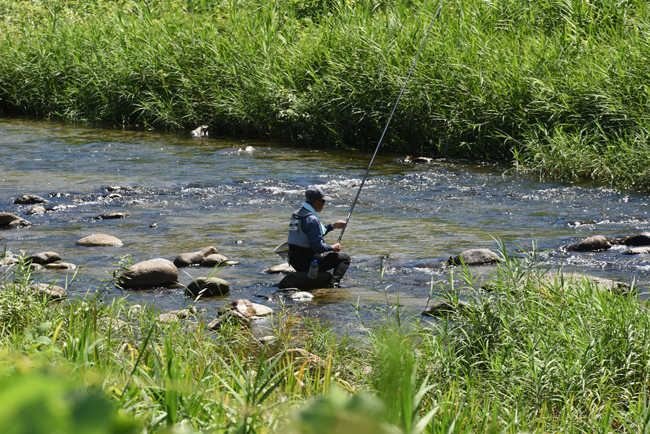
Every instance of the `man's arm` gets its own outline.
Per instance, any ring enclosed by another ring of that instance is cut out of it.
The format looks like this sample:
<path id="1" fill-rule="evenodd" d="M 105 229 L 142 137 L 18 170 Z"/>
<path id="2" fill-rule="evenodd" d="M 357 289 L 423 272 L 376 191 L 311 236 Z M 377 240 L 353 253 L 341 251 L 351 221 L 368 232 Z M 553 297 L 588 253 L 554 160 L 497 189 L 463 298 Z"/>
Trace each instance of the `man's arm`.
<path id="1" fill-rule="evenodd" d="M 322 253 L 334 250 L 332 246 L 324 243 L 319 222 L 317 218 L 311 215 L 304 218 L 301 223 L 303 231 L 308 235 L 310 245 L 312 250 L 317 253 Z M 332 225 L 326 225 L 327 233 L 331 230 Z"/>

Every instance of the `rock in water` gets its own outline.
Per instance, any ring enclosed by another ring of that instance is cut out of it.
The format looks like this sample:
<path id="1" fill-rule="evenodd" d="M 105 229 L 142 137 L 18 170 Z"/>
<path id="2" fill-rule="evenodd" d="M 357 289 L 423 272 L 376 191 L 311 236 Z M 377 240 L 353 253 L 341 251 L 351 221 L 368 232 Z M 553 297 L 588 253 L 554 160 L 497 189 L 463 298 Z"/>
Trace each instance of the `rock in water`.
<path id="1" fill-rule="evenodd" d="M 279 288 L 296 288 L 303 289 L 326 288 L 331 280 L 332 275 L 328 272 L 319 272 L 316 279 L 310 279 L 307 272 L 294 272 L 286 275 L 278 284 Z"/>
<path id="2" fill-rule="evenodd" d="M 13 227 L 30 226 L 31 224 L 30 222 L 10 213 L 6 212 L 0 212 L 0 227 Z"/>
<path id="3" fill-rule="evenodd" d="M 284 274 L 296 272 L 296 271 L 292 266 L 287 263 L 283 263 L 271 267 L 263 271 L 269 274 L 277 274 L 281 273 Z"/>
<path id="4" fill-rule="evenodd" d="M 178 256 L 174 259 L 174 264 L 178 267 L 185 267 L 193 265 L 198 265 L 202 263 L 205 258 L 211 255 L 219 253 L 216 247 L 210 246 L 195 252 L 183 253 Z"/>
<path id="5" fill-rule="evenodd" d="M 105 234 L 92 234 L 77 241 L 76 244 L 82 246 L 88 247 L 99 246 L 121 246 L 123 245 L 122 241 L 115 237 Z"/>
<path id="6" fill-rule="evenodd" d="M 36 195 L 28 194 L 26 194 L 14 200 L 14 204 L 30 204 L 45 203 L 46 201 L 45 199 Z"/>
<path id="7" fill-rule="evenodd" d="M 153 259 L 137 263 L 128 268 L 118 279 L 119 285 L 124 288 L 139 288 L 162 287 L 167 287 L 178 283 L 178 269 L 172 262 L 162 258 Z"/>
<path id="8" fill-rule="evenodd" d="M 458 304 L 448 300 L 436 300 L 429 304 L 426 309 L 421 314 L 425 316 L 438 317 L 452 315 L 462 313 L 471 308 L 470 304 L 461 300 L 458 300 Z"/>
<path id="9" fill-rule="evenodd" d="M 228 258 L 223 255 L 219 254 L 210 254 L 201 261 L 200 265 L 204 267 L 212 267 L 224 264 L 228 261 Z"/>
<path id="10" fill-rule="evenodd" d="M 644 246 L 640 247 L 633 247 L 623 252 L 623 254 L 632 255 L 639 255 L 650 254 L 650 246 Z"/>
<path id="11" fill-rule="evenodd" d="M 650 232 L 646 232 L 634 235 L 628 237 L 623 240 L 622 244 L 629 246 L 650 246 Z"/>
<path id="12" fill-rule="evenodd" d="M 53 262 L 61 261 L 61 256 L 55 252 L 49 251 L 47 252 L 43 252 L 33 255 L 27 259 L 31 259 L 31 262 L 34 263 L 43 265 L 52 263 Z"/>
<path id="13" fill-rule="evenodd" d="M 30 290 L 31 289 L 39 294 L 46 295 L 53 300 L 57 300 L 67 297 L 67 292 L 65 288 L 58 286 L 50 285 L 43 283 L 38 283 L 30 286 Z"/>
<path id="14" fill-rule="evenodd" d="M 611 245 L 607 239 L 604 236 L 599 235 L 593 236 L 570 245 L 567 248 L 567 250 L 585 252 L 597 252 L 607 250 L 611 248 Z"/>
<path id="15" fill-rule="evenodd" d="M 200 277 L 193 280 L 186 288 L 186 295 L 197 297 L 199 294 L 206 297 L 227 295 L 230 291 L 230 284 L 226 280 L 215 277 Z"/>
<path id="16" fill-rule="evenodd" d="M 466 266 L 488 264 L 500 262 L 500 257 L 492 251 L 488 249 L 471 249 L 461 253 L 461 254 L 448 260 L 446 265 L 460 265 L 462 261 Z"/>

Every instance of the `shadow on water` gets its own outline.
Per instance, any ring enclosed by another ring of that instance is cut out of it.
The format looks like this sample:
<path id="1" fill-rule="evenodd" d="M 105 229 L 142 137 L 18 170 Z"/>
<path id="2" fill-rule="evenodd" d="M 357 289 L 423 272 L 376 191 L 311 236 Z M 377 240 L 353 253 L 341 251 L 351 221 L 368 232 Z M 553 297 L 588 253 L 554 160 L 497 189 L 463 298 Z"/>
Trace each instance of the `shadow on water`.
<path id="1" fill-rule="evenodd" d="M 314 150 L 263 141 L 203 138 L 149 131 L 130 131 L 84 128 L 49 122 L 0 119 L 0 146 L 4 152 L 0 167 L 0 209 L 29 219 L 32 227 L 0 231 L 1 245 L 14 252 L 24 251 L 30 254 L 51 250 L 82 267 L 81 278 L 69 286 L 72 294 L 84 294 L 112 272 L 121 255 L 129 255 L 134 262 L 157 257 L 170 258 L 214 244 L 223 255 L 242 264 L 222 269 L 218 276 L 230 281 L 234 288 L 228 297 L 201 300 L 198 305 L 211 311 L 238 297 L 277 306 L 271 295 L 281 276 L 264 274 L 263 270 L 281 261 L 271 250 L 285 240 L 288 215 L 300 205 L 305 187 L 319 184 L 334 198 L 320 215 L 326 223 L 345 218 L 369 161 L 370 154 L 337 150 Z M 359 321 L 373 318 L 385 301 L 384 293 L 398 294 L 406 312 L 418 313 L 426 304 L 432 280 L 445 281 L 444 260 L 469 248 L 496 248 L 496 238 L 515 248 L 528 249 L 535 239 L 545 265 L 560 265 L 585 273 L 649 285 L 650 257 L 623 255 L 621 246 L 602 253 L 568 253 L 562 247 L 590 235 L 621 236 L 650 230 L 649 196 L 645 192 L 621 191 L 596 185 L 546 182 L 513 173 L 502 166 L 443 160 L 421 165 L 409 163 L 403 156 L 379 153 L 342 243 L 354 260 L 340 292 L 318 293 L 313 301 L 289 304 L 295 310 L 354 328 Z M 130 296 L 135 302 L 154 303 L 162 309 L 176 309 L 189 303 L 181 287 L 172 289 L 113 293 Z M 106 233 L 122 239 L 123 247 L 81 248 L 75 241 L 92 233 Z M 31 205 L 14 205 L 13 200 L 26 193 L 47 197 L 47 214 L 26 215 Z M 181 268 L 180 283 L 186 285 L 195 277 L 208 275 L 207 268 Z M 129 214 L 126 219 L 100 220 L 95 217 L 112 211 Z M 65 281 L 65 274 L 45 272 L 41 279 Z M 377 277 L 382 256 L 386 267 L 383 279 Z M 488 273 L 489 266 L 476 272 Z M 330 243 L 339 235 L 329 235 Z"/>

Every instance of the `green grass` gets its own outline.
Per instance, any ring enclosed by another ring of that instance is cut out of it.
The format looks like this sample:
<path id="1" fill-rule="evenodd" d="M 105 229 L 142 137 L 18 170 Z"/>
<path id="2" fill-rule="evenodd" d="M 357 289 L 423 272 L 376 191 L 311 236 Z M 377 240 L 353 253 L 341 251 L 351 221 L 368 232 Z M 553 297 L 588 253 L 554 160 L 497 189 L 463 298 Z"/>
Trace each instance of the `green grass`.
<path id="1" fill-rule="evenodd" d="M 228 0 L 218 1 L 168 0 L 70 1 L 62 0 L 16 1 L 0 0 L 0 111 L 82 122 L 188 130 L 207 123 L 216 134 L 273 137 L 310 145 L 370 149 L 374 148 L 438 3 L 419 0 L 367 1 L 341 0 Z M 648 135 L 650 32 L 649 5 L 643 0 L 541 0 L 449 0 L 444 5 L 386 136 L 385 147 L 397 151 L 435 156 L 508 161 L 524 171 L 573 181 L 591 179 L 625 188 L 650 186 Z"/>
<path id="2" fill-rule="evenodd" d="M 474 294 L 474 307 L 465 313 L 430 322 L 396 321 L 389 305 L 384 323 L 369 326 L 364 342 L 354 342 L 326 326 L 284 311 L 276 315 L 275 344 L 261 345 L 248 330 L 231 325 L 218 332 L 208 331 L 204 314 L 176 323 L 159 323 L 153 309 L 134 310 L 123 300 L 104 301 L 97 297 L 59 303 L 24 292 L 34 277 L 22 263 L 3 275 L 4 290 L 0 294 L 0 422 L 17 433 L 86 432 L 91 419 L 96 433 L 176 432 L 411 433 L 625 432 L 642 433 L 650 431 L 650 345 L 650 317 L 646 306 L 633 293 L 626 296 L 605 291 L 582 279 L 542 278 L 532 253 L 528 260 L 518 259 L 502 249 L 505 260 L 490 277 L 492 294 L 480 293 L 473 273 L 461 268 L 449 274 L 449 281 L 431 285 L 433 293 L 454 299 L 459 293 Z M 310 353 L 290 351 L 299 348 Z"/>

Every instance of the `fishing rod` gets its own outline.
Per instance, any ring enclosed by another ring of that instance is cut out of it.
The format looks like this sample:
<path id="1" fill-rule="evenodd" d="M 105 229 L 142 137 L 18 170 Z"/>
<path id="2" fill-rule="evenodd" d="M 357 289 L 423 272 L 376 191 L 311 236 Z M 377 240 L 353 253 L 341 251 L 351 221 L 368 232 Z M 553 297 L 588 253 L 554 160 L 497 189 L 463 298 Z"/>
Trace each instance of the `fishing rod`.
<path id="1" fill-rule="evenodd" d="M 425 43 L 443 5 L 444 0 L 441 0 L 440 4 L 425 35 L 405 81 L 400 92 L 383 131 L 365 174 L 363 178 L 360 186 L 357 192 L 348 215 L 337 242 L 340 243 L 348 223 L 354 210 L 362 189 L 369 174 L 372 165 L 388 128 L 404 91 L 409 81 Z"/>

